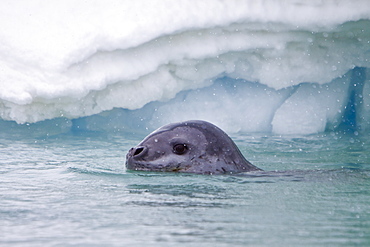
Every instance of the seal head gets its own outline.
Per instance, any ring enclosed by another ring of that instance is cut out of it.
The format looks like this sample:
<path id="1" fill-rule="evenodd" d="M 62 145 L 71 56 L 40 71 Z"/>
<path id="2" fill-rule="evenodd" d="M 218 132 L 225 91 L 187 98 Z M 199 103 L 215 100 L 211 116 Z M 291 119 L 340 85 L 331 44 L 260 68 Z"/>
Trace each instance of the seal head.
<path id="1" fill-rule="evenodd" d="M 260 170 L 245 159 L 236 145 L 228 135 L 215 125 L 204 121 L 195 120 L 170 124 L 162 127 L 153 132 L 135 147 L 130 149 L 126 157 L 126 166 L 128 170 L 147 171 L 170 172 L 179 172 L 205 174 L 228 174 Z"/>

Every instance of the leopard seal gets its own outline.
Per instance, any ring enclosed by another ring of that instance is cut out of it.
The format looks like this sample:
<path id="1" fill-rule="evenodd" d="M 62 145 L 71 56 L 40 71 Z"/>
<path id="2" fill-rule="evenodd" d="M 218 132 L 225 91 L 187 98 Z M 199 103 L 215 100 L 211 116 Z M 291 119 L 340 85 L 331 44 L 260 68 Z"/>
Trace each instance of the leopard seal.
<path id="1" fill-rule="evenodd" d="M 126 166 L 127 170 L 166 172 L 176 172 L 205 174 L 232 174 L 253 171 L 262 171 L 246 160 L 234 142 L 226 133 L 216 126 L 208 122 L 199 120 L 192 120 L 183 122 L 169 124 L 161 127 L 150 134 L 141 142 L 137 146 L 130 149 L 126 156 Z"/>

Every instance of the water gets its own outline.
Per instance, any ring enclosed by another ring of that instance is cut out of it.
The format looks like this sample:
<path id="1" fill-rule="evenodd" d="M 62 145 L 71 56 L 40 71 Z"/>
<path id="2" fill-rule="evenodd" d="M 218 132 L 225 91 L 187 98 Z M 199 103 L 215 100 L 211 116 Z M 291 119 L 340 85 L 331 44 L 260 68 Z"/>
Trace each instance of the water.
<path id="1" fill-rule="evenodd" d="M 329 133 L 318 135 L 295 137 L 283 137 L 268 135 L 236 135 L 232 136 L 244 154 L 251 162 L 269 172 L 257 173 L 241 176 L 213 176 L 125 171 L 124 164 L 126 151 L 141 140 L 142 136 L 127 136 L 120 134 L 95 134 L 83 133 L 58 135 L 46 138 L 22 138 L 18 140 L 4 136 L 0 139 L 0 245 L 7 246 L 247 246 L 370 246 L 370 143 L 368 135 L 359 136 Z"/>

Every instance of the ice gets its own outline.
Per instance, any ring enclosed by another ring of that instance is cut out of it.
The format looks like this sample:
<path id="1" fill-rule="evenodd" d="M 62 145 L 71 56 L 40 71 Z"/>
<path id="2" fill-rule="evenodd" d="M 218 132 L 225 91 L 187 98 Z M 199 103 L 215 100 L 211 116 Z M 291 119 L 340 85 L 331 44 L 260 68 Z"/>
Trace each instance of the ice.
<path id="1" fill-rule="evenodd" d="M 292 88 L 287 89 L 275 90 L 264 85 L 245 81 L 222 78 L 213 86 L 194 91 L 187 92 L 164 105 L 158 107 L 153 116 L 150 123 L 154 126 L 159 126 L 169 122 L 184 121 L 188 119 L 203 119 L 215 123 L 226 131 L 231 133 L 240 131 L 245 132 L 271 132 L 271 119 L 278 106 L 287 98 Z"/>
<path id="2" fill-rule="evenodd" d="M 369 131 L 370 129 L 370 78 L 368 78 L 366 82 L 364 84 L 363 92 L 360 98 L 363 99 L 361 107 L 361 113 L 359 123 L 360 121 L 360 130 L 365 131 Z M 369 69 L 367 69 L 367 75 L 369 75 L 370 73 Z"/>
<path id="3" fill-rule="evenodd" d="M 50 119 L 73 119 L 71 129 L 95 130 L 109 128 L 117 129 L 152 128 L 168 122 L 196 118 L 212 121 L 231 132 L 244 131 L 252 132 L 297 133 L 309 134 L 335 128 L 339 126 L 349 99 L 351 83 L 346 75 L 356 67 L 370 68 L 370 6 L 366 0 L 360 1 L 247 1 L 243 2 L 230 0 L 220 1 L 158 1 L 67 1 L 1 1 L 0 6 L 0 115 L 3 120 L 16 122 L 20 124 L 35 123 Z M 362 95 L 364 103 L 356 110 L 362 129 L 368 128 L 370 116 L 368 106 L 368 80 Z"/>
<path id="4" fill-rule="evenodd" d="M 348 99 L 349 77 L 347 75 L 342 78 L 332 82 L 331 84 L 319 85 L 310 83 L 300 84 L 295 93 L 284 102 L 275 113 L 272 123 L 272 131 L 276 133 L 285 134 L 293 134 L 297 133 L 304 134 L 308 134 L 322 132 L 327 128 L 334 129 L 341 123 L 341 116 L 342 116 Z"/>

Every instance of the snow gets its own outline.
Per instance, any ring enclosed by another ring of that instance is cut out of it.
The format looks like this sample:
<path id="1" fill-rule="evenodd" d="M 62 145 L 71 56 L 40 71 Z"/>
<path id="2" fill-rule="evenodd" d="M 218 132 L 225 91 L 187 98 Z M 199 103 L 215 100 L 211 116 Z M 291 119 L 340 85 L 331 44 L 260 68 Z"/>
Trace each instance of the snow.
<path id="1" fill-rule="evenodd" d="M 0 115 L 3 120 L 14 121 L 21 124 L 61 118 L 78 119 L 87 116 L 93 116 L 87 122 L 97 118 L 92 115 L 101 114 L 112 117 L 117 112 L 126 117 L 118 117 L 122 126 L 137 125 L 130 116 L 142 113 L 147 128 L 154 128 L 166 123 L 191 118 L 203 119 L 215 122 L 232 132 L 245 131 L 251 132 L 298 133 L 306 134 L 320 132 L 339 125 L 347 102 L 351 82 L 346 75 L 355 67 L 370 68 L 370 6 L 366 0 L 350 1 L 307 1 L 293 0 L 289 1 L 257 0 L 240 2 L 235 0 L 213 1 L 139 1 L 67 1 L 1 1 L 0 7 Z M 368 80 L 364 87 L 364 103 L 360 112 L 364 128 L 369 125 L 368 94 Z"/>

